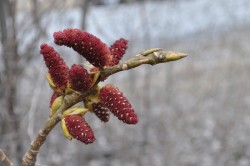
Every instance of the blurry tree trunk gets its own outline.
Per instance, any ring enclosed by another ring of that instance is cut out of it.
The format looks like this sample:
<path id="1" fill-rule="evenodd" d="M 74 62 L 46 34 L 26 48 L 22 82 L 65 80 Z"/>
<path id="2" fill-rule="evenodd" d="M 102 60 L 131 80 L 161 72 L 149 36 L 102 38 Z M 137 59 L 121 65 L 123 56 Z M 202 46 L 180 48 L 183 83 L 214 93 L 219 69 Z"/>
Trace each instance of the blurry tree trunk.
<path id="1" fill-rule="evenodd" d="M 19 135 L 20 119 L 15 111 L 16 97 L 16 91 L 18 70 L 17 65 L 18 67 L 18 53 L 17 49 L 18 47 L 16 39 L 15 19 L 16 9 L 15 10 L 16 5 L 16 1 L 0 0 L 0 4 L 1 30 L 1 41 L 3 49 L 3 54 L 2 52 L 3 57 L 4 71 L 4 77 L 1 88 L 3 91 L 3 101 L 4 107 L 3 112 L 3 116 L 1 120 L 2 134 L 6 138 L 2 144 L 4 143 L 6 152 L 10 159 L 16 159 L 17 161 L 21 161 L 22 149 L 22 144 Z"/>
<path id="2" fill-rule="evenodd" d="M 86 23 L 88 10 L 89 9 L 89 5 L 90 1 L 88 0 L 83 0 L 81 4 L 81 10 L 82 16 L 81 25 L 81 29 L 85 30 L 87 27 L 86 25 L 87 21 Z"/>

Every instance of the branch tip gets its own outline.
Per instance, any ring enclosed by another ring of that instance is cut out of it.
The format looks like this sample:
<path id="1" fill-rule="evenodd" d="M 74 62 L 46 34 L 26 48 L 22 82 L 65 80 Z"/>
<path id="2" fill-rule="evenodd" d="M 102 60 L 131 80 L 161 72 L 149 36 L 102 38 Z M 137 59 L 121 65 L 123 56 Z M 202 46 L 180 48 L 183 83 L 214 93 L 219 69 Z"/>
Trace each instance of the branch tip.
<path id="1" fill-rule="evenodd" d="M 179 54 L 180 59 L 184 58 L 188 56 L 188 54 L 180 53 Z"/>
<path id="2" fill-rule="evenodd" d="M 162 59 L 162 63 L 163 62 L 175 61 L 186 57 L 189 55 L 183 53 L 175 52 L 163 52 L 159 54 L 159 58 Z"/>

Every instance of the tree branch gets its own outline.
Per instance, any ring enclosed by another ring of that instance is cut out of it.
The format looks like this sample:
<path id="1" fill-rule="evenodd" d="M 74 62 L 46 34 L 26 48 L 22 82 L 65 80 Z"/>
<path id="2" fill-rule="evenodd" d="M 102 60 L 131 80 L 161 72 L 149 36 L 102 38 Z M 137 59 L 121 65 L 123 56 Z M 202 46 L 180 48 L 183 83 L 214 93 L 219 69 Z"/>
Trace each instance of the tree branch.
<path id="1" fill-rule="evenodd" d="M 9 160 L 1 148 L 0 150 L 0 161 L 2 161 L 3 162 L 5 166 L 13 166 L 14 164 Z"/>
<path id="2" fill-rule="evenodd" d="M 50 132 L 61 119 L 64 111 L 77 103 L 81 101 L 87 96 L 94 93 L 95 90 L 98 83 L 105 78 L 109 76 L 118 72 L 131 69 L 139 66 L 143 64 L 148 64 L 153 65 L 161 63 L 166 63 L 166 62 L 178 60 L 187 56 L 186 54 L 174 52 L 160 52 L 162 53 L 156 52 L 162 49 L 157 48 L 155 49 L 151 49 L 144 51 L 139 54 L 134 58 L 128 60 L 120 64 L 110 67 L 105 68 L 100 71 L 100 75 L 98 79 L 92 88 L 86 92 L 87 93 L 82 94 L 78 92 L 74 92 L 71 94 L 69 94 L 64 97 L 64 101 L 60 108 L 58 110 L 53 116 L 48 119 L 44 126 L 39 132 L 34 141 L 32 142 L 30 147 L 24 156 L 23 159 L 22 165 L 25 166 L 32 166 L 35 164 L 37 155 L 46 138 Z"/>
<path id="3" fill-rule="evenodd" d="M 122 63 L 111 67 L 105 68 L 105 69 L 101 71 L 101 77 L 106 77 L 118 72 L 131 69 L 139 66 L 143 64 L 147 64 L 154 65 L 161 63 L 165 63 L 170 61 L 174 61 L 178 60 L 187 56 L 186 54 L 174 52 L 160 52 L 162 53 L 155 52 L 161 49 L 151 49 L 143 52 L 136 56 L 136 58 L 133 58 L 126 61 Z"/>

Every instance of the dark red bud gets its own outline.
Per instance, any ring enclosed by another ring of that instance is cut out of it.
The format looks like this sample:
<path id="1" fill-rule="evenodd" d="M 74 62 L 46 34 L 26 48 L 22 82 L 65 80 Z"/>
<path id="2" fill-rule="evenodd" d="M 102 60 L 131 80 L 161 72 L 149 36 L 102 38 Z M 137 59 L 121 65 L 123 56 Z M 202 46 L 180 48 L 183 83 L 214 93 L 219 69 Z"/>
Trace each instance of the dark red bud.
<path id="1" fill-rule="evenodd" d="M 93 103 L 92 106 L 93 113 L 95 113 L 95 114 L 100 120 L 104 122 L 108 122 L 110 117 L 110 113 L 109 109 L 103 104 L 101 103 Z"/>
<path id="2" fill-rule="evenodd" d="M 71 88 L 77 91 L 84 92 L 85 92 L 91 88 L 92 84 L 92 80 L 87 70 L 85 69 L 80 65 L 73 65 L 70 70 L 69 73 L 69 79 L 71 86 Z"/>
<path id="3" fill-rule="evenodd" d="M 110 47 L 110 49 L 109 47 L 111 53 L 113 57 L 112 62 L 112 66 L 118 64 L 120 60 L 123 56 L 125 53 L 128 46 L 127 47 L 128 43 L 128 40 L 127 40 L 123 38 L 120 39 L 115 41 Z"/>
<path id="4" fill-rule="evenodd" d="M 55 85 L 60 88 L 64 90 L 66 88 L 68 80 L 69 69 L 65 62 L 64 61 L 60 56 L 60 54 L 55 51 L 54 48 L 46 44 L 42 44 L 40 47 L 40 53 L 42 54 L 47 67 L 48 67 L 49 71 L 49 73 Z"/>
<path id="5" fill-rule="evenodd" d="M 76 115 L 72 114 L 74 115 L 69 115 L 64 118 L 65 122 L 65 123 L 70 134 L 76 139 L 86 144 L 93 143 L 95 140 L 94 133 L 93 131 L 85 120 L 85 119 L 78 115 Z"/>
<path id="6" fill-rule="evenodd" d="M 100 101 L 107 107 L 108 107 L 113 114 L 125 123 L 130 124 L 135 124 L 138 122 L 138 118 L 134 111 L 134 110 L 129 102 L 123 94 L 115 86 L 111 85 L 106 85 L 100 90 L 99 97 Z"/>

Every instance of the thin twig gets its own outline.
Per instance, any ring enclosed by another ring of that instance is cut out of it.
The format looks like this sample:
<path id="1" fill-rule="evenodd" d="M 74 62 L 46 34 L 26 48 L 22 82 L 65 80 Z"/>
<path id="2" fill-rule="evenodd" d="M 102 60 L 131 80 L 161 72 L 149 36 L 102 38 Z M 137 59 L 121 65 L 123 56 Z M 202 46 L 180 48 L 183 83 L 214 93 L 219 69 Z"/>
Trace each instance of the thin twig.
<path id="1" fill-rule="evenodd" d="M 23 159 L 22 165 L 25 166 L 32 166 L 35 164 L 37 155 L 46 138 L 50 132 L 61 119 L 63 112 L 77 103 L 81 101 L 87 96 L 91 94 L 92 94 L 95 89 L 97 84 L 102 80 L 107 77 L 118 72 L 131 69 L 139 66 L 143 64 L 148 64 L 153 65 L 161 63 L 166 63 L 166 62 L 178 60 L 187 56 L 186 54 L 174 52 L 160 52 L 162 53 L 155 52 L 159 50 L 160 49 L 150 49 L 140 53 L 134 58 L 128 60 L 120 64 L 111 67 L 105 68 L 104 69 L 100 71 L 100 75 L 94 86 L 89 90 L 83 94 L 73 92 L 72 94 L 69 94 L 64 97 L 64 101 L 60 108 L 58 110 L 53 116 L 48 119 L 44 126 L 39 132 L 34 141 L 32 142 L 30 147 L 24 156 Z"/>
<path id="2" fill-rule="evenodd" d="M 0 151 L 0 161 L 2 161 L 5 166 L 14 166 L 14 164 L 9 160 L 1 148 Z"/>

